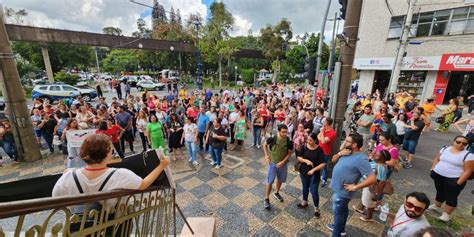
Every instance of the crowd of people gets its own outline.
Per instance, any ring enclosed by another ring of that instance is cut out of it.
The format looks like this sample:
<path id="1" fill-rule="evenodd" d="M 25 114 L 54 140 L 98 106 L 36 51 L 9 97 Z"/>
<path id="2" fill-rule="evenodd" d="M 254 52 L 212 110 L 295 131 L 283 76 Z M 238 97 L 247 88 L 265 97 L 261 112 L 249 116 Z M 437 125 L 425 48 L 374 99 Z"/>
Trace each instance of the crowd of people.
<path id="1" fill-rule="evenodd" d="M 173 160 L 186 159 L 193 165 L 200 165 L 197 154 L 209 153 L 213 159 L 210 164 L 216 169 L 222 168 L 222 153 L 226 150 L 240 150 L 244 147 L 263 150 L 267 166 L 266 185 L 263 204 L 265 209 L 271 209 L 270 195 L 280 202 L 285 201 L 280 192 L 282 186 L 286 181 L 290 159 L 301 180 L 302 199 L 297 208 L 307 208 L 309 204 L 308 198 L 311 193 L 316 218 L 321 217 L 318 189 L 329 184 L 329 165 L 335 164 L 329 186 L 333 192 L 333 223 L 327 226 L 335 236 L 345 235 L 345 226 L 349 212 L 348 205 L 356 190 L 362 190 L 362 197 L 358 204 L 351 207 L 356 211 L 365 214 L 359 219 L 369 222 L 373 220 L 374 214 L 383 204 L 384 195 L 390 195 L 392 175 L 404 168 L 412 168 L 416 148 L 421 135 L 430 131 L 436 110 L 441 111 L 441 116 L 435 119 L 440 124 L 435 130 L 445 133 L 453 123 L 463 134 L 453 139 L 453 144 L 442 148 L 433 162 L 431 173 L 436 189 L 436 198 L 432 206 L 424 193 L 414 192 L 407 195 L 388 233 L 389 236 L 413 236 L 416 232 L 430 225 L 423 216 L 425 209 L 442 210 L 440 220 L 449 221 L 457 205 L 457 199 L 474 169 L 474 157 L 471 152 L 473 148 L 474 118 L 462 119 L 462 111 L 465 107 L 461 98 L 454 98 L 443 112 L 439 109 L 431 98 L 419 104 L 414 97 L 405 91 L 395 94 L 390 94 L 385 101 L 378 91 L 373 94 L 361 95 L 353 94 L 348 101 L 344 130 L 346 136 L 339 149 L 333 150 L 337 135 L 333 127 L 334 120 L 328 116 L 326 101 L 320 96 L 312 103 L 313 92 L 302 87 L 273 85 L 269 87 L 253 88 L 243 88 L 235 91 L 223 90 L 219 92 L 204 90 L 171 89 L 166 96 L 159 97 L 145 90 L 138 96 L 127 93 L 124 99 L 114 97 L 109 103 L 102 96 L 94 107 L 79 96 L 73 100 L 60 100 L 54 105 L 45 103 L 40 99 L 36 99 L 30 113 L 39 147 L 45 141 L 50 152 L 54 152 L 55 144 L 67 155 L 69 168 L 86 166 L 91 163 L 80 158 L 82 150 L 67 143 L 68 132 L 87 129 L 96 129 L 96 133 L 108 136 L 117 156 L 124 159 L 127 148 L 132 153 L 149 149 L 164 148 Z M 134 139 L 141 139 L 141 148 L 134 147 Z M 460 128 L 463 124 L 467 124 L 465 129 Z M 251 134 L 253 139 L 246 139 Z M 274 182 L 276 189 L 272 192 Z"/>

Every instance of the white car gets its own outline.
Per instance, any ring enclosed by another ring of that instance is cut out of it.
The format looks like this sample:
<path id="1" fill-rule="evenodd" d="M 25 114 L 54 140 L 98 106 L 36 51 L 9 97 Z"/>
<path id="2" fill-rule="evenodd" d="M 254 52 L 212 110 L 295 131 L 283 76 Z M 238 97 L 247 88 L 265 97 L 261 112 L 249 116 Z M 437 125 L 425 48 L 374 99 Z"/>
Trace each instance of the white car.
<path id="1" fill-rule="evenodd" d="M 166 86 L 162 83 L 157 83 L 150 81 L 146 80 L 142 80 L 137 83 L 137 89 L 141 91 L 146 89 L 149 90 L 163 90 L 165 87 Z"/>
<path id="2" fill-rule="evenodd" d="M 40 98 L 44 101 L 48 101 L 51 105 L 55 101 L 62 99 L 68 98 L 72 98 L 80 95 L 88 102 L 98 96 L 97 92 L 93 89 L 85 89 L 72 86 L 67 84 L 61 83 L 55 83 L 53 84 L 37 85 L 33 88 L 32 93 L 32 99 Z"/>

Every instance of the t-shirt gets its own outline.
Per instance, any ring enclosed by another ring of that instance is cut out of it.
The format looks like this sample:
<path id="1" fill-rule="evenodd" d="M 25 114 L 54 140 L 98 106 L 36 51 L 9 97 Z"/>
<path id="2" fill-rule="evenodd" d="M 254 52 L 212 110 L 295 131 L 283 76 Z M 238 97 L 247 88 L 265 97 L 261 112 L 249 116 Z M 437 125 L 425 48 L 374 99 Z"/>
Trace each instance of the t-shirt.
<path id="1" fill-rule="evenodd" d="M 312 169 L 325 162 L 323 150 L 318 146 L 315 150 L 311 150 L 306 147 L 308 146 L 305 146 L 302 151 L 301 157 L 305 159 L 310 160 L 313 164 L 313 166 L 309 166 L 305 163 L 301 163 L 300 169 L 299 172 L 305 176 L 308 176 L 308 172 Z M 315 172 L 313 174 L 318 181 L 320 178 L 320 170 Z"/>
<path id="2" fill-rule="evenodd" d="M 100 134 L 101 133 L 106 135 L 112 138 L 112 143 L 117 143 L 119 142 L 119 138 L 118 136 L 120 131 L 120 127 L 116 125 L 113 125 L 112 127 L 106 130 L 96 130 L 96 134 Z"/>
<path id="3" fill-rule="evenodd" d="M 386 148 L 384 149 L 387 150 L 390 153 L 392 161 L 393 160 L 397 160 L 398 158 L 398 149 L 394 146 Z M 383 150 L 384 150 L 383 144 L 382 146 L 382 144 L 378 144 L 375 148 L 375 152 L 379 152 Z"/>
<path id="4" fill-rule="evenodd" d="M 41 131 L 41 132 L 46 134 L 53 135 L 55 126 L 57 125 L 57 121 L 55 119 L 51 118 L 42 126 Z"/>
<path id="5" fill-rule="evenodd" d="M 364 113 L 360 118 L 359 120 L 364 123 L 370 122 L 371 124 L 374 121 L 375 117 L 374 115 L 368 115 Z M 365 127 L 359 126 L 358 125 L 357 131 L 358 133 L 363 134 L 369 134 L 370 132 L 370 126 Z"/>
<path id="6" fill-rule="evenodd" d="M 184 138 L 186 142 L 195 142 L 195 137 L 197 126 L 196 124 L 192 123 L 188 124 L 185 124 L 183 130 L 184 128 Z"/>
<path id="7" fill-rule="evenodd" d="M 42 117 L 39 115 L 32 115 L 31 118 L 32 122 L 37 124 L 34 126 L 34 130 L 39 130 L 41 129 L 37 126 L 41 123 Z"/>
<path id="8" fill-rule="evenodd" d="M 199 114 L 197 121 L 198 132 L 203 133 L 206 131 L 208 123 L 209 123 L 209 116 L 206 114 Z"/>
<path id="9" fill-rule="evenodd" d="M 418 231 L 425 228 L 430 226 L 429 222 L 423 214 L 420 218 L 413 219 L 407 216 L 405 212 L 404 205 L 402 204 L 398 211 L 392 224 L 390 228 L 387 233 L 387 237 L 412 237 Z"/>
<path id="10" fill-rule="evenodd" d="M 466 150 L 455 154 L 451 152 L 452 146 L 441 149 L 439 153 L 440 155 L 440 160 L 434 168 L 435 172 L 440 175 L 449 178 L 459 178 L 462 174 L 464 170 L 464 161 L 470 161 L 474 160 L 474 155 Z"/>
<path id="11" fill-rule="evenodd" d="M 417 130 L 407 129 L 409 130 L 405 133 L 405 137 L 404 138 L 408 140 L 418 141 L 418 140 L 425 125 L 425 124 L 422 119 L 417 119 L 419 120 L 415 121 L 415 125 L 417 128 Z"/>
<path id="12" fill-rule="evenodd" d="M 218 139 L 212 137 L 213 133 L 214 133 L 219 136 L 225 136 L 225 131 L 223 127 L 221 126 L 217 129 L 216 130 L 214 126 L 211 126 L 210 130 L 209 128 L 209 139 L 210 143 L 213 148 L 223 148 L 226 141 L 224 140 L 225 141 Z"/>
<path id="13" fill-rule="evenodd" d="M 287 155 L 289 151 L 293 150 L 293 143 L 286 137 L 281 138 L 277 135 L 274 136 L 267 139 L 267 144 L 271 145 L 270 152 L 270 159 L 273 163 L 277 164 L 277 163 L 282 161 Z"/>
<path id="14" fill-rule="evenodd" d="M 358 182 L 363 176 L 367 176 L 373 173 L 372 169 L 369 163 L 368 158 L 364 153 L 360 152 L 358 153 L 341 157 L 336 164 L 333 169 L 333 175 L 330 186 L 333 191 L 334 192 L 343 197 L 348 199 L 352 198 L 354 192 L 349 192 L 344 188 L 344 184 L 354 184 Z"/>
<path id="15" fill-rule="evenodd" d="M 323 151 L 325 156 L 329 156 L 331 155 L 332 145 L 333 142 L 336 137 L 336 133 L 334 129 L 331 128 L 331 129 L 325 131 L 323 136 L 329 138 L 330 141 L 324 144 L 320 141 L 319 144 Z"/>
<path id="16" fill-rule="evenodd" d="M 128 125 L 130 118 L 131 120 L 131 115 L 129 113 L 125 112 L 121 113 L 117 113 L 115 116 L 116 121 L 117 120 L 119 126 L 123 128 L 124 128 Z M 131 129 L 131 127 L 127 128 L 130 129 Z"/>
<path id="17" fill-rule="evenodd" d="M 113 168 L 110 168 L 100 176 L 94 179 L 90 180 L 83 174 L 81 169 L 68 169 L 59 179 L 56 183 L 53 189 L 52 194 L 53 197 L 71 195 L 76 195 L 80 193 L 75 183 L 73 176 L 73 172 L 75 171 L 79 182 L 82 188 L 84 193 L 93 193 L 97 192 L 102 184 Z M 121 189 L 138 189 L 142 182 L 142 178 L 141 178 L 131 171 L 127 169 L 117 169 L 117 171 L 113 174 L 105 185 L 102 191 L 114 190 Z M 117 199 L 108 199 L 105 204 L 105 208 L 112 207 L 117 203 Z"/>

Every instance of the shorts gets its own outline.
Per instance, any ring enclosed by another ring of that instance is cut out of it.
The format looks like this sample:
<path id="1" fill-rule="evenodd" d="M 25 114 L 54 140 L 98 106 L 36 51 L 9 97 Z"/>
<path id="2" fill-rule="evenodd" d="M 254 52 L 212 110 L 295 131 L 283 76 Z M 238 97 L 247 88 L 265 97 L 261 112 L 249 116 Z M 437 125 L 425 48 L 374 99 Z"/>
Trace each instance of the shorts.
<path id="1" fill-rule="evenodd" d="M 41 132 L 41 130 L 33 130 L 35 131 L 35 135 L 37 138 L 41 138 L 42 137 Z"/>
<path id="2" fill-rule="evenodd" d="M 404 139 L 403 144 L 403 149 L 407 151 L 408 151 L 408 153 L 413 155 L 414 154 L 415 154 L 416 147 L 417 145 L 417 141 L 412 140 Z"/>
<path id="3" fill-rule="evenodd" d="M 280 182 L 285 183 L 287 178 L 287 164 L 286 164 L 280 168 L 277 168 L 275 163 L 274 165 L 274 163 L 270 161 L 270 163 L 267 169 L 266 182 L 266 183 L 272 185 L 276 177 Z"/>

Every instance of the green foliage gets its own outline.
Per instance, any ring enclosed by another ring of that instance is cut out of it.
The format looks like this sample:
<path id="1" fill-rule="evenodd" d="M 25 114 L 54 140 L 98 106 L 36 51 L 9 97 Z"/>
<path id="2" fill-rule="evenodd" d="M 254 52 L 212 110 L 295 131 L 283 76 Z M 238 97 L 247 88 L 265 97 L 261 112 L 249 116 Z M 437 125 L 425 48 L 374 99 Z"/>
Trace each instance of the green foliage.
<path id="1" fill-rule="evenodd" d="M 284 52 L 282 50 L 283 43 L 286 41 L 287 42 L 292 38 L 292 34 L 291 23 L 286 19 L 284 18 L 275 26 L 268 25 L 260 30 L 260 41 L 263 47 L 262 49 L 264 56 L 271 60 L 275 60 L 282 57 Z"/>
<path id="2" fill-rule="evenodd" d="M 122 71 L 126 71 L 130 72 L 138 70 L 138 67 L 139 61 L 136 55 L 134 55 L 132 50 L 119 49 L 115 49 L 110 51 L 110 52 L 107 56 L 103 61 L 103 66 L 105 71 L 111 72 L 116 74 L 122 72 Z"/>
<path id="3" fill-rule="evenodd" d="M 64 68 L 72 68 L 76 67 L 80 69 L 85 69 L 90 66 L 93 66 L 95 61 L 94 51 L 93 51 L 92 47 L 86 46 L 71 45 L 59 44 L 50 44 L 47 46 L 53 71 L 53 72 L 57 72 Z M 18 54 L 24 59 L 29 62 L 34 66 L 44 69 L 43 59 L 40 45 L 38 43 L 22 42 L 13 42 L 13 51 Z"/>
<path id="4" fill-rule="evenodd" d="M 79 76 L 75 74 L 71 74 L 63 72 L 57 72 L 54 77 L 56 81 L 62 82 L 71 85 L 76 85 L 79 80 Z"/>
<path id="5" fill-rule="evenodd" d="M 102 30 L 104 34 L 119 36 L 123 35 L 122 34 L 122 30 L 118 27 L 104 27 L 103 30 Z"/>
<path id="6" fill-rule="evenodd" d="M 20 57 L 16 60 L 17 69 L 20 77 L 20 78 L 28 75 L 28 73 L 37 71 L 39 68 L 32 64 Z"/>
<path id="7" fill-rule="evenodd" d="M 244 81 L 247 85 L 251 84 L 249 85 L 253 84 L 254 77 L 254 73 L 256 73 L 255 69 L 251 68 L 249 69 L 241 69 L 240 72 L 241 77 L 242 81 Z"/>

